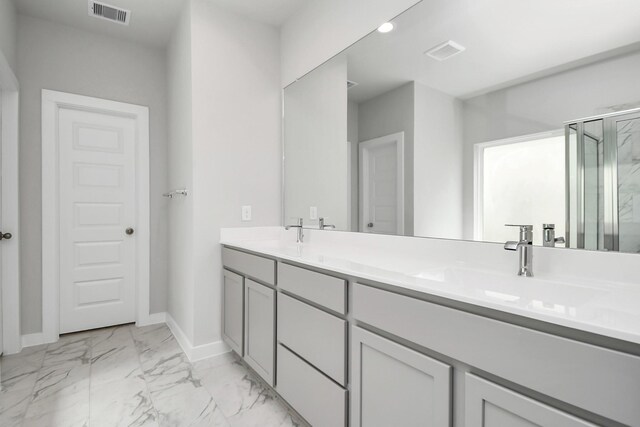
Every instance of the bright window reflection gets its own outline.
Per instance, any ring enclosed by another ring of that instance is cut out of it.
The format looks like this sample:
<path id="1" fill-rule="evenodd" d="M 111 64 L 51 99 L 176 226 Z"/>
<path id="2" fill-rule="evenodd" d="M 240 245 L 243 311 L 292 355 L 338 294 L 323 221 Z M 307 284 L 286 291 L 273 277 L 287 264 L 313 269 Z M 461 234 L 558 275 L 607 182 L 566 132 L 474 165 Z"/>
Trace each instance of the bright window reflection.
<path id="1" fill-rule="evenodd" d="M 482 219 L 478 225 L 481 240 L 500 242 L 517 239 L 518 230 L 504 224 L 534 224 L 534 244 L 542 246 L 542 223 L 552 223 L 556 224 L 556 236 L 565 236 L 565 192 L 565 135 L 558 135 L 509 143 L 483 144 L 480 149 L 482 153 L 478 158 L 481 163 L 481 181 L 478 195 L 481 200 L 480 212 Z"/>

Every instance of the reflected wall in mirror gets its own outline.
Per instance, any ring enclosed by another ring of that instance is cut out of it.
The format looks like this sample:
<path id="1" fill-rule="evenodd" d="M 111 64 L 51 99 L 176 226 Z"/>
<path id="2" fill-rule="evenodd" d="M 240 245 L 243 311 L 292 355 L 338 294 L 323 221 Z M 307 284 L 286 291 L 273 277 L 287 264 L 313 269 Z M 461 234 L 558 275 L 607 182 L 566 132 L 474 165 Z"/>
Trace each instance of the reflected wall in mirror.
<path id="1" fill-rule="evenodd" d="M 533 224 L 534 244 L 640 253 L 640 30 L 640 1 L 628 0 L 604 3 L 599 0 L 574 1 L 570 0 L 544 0 L 535 2 L 437 0 L 423 1 L 393 20 L 394 30 L 385 34 L 375 31 L 284 90 L 284 223 L 303 217 L 305 226 L 318 227 L 320 217 L 339 230 L 498 242 L 515 239 L 517 231 L 504 224 Z M 543 242 L 544 223 L 556 226 L 547 228 L 547 237 L 555 233 L 556 241 Z"/>

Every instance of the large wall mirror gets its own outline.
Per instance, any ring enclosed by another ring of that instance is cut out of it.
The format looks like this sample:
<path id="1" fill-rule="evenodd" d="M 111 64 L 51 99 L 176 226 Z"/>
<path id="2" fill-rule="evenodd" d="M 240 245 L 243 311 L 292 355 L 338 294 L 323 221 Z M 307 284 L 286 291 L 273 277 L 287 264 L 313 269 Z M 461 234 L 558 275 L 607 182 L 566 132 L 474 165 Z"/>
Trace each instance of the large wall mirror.
<path id="1" fill-rule="evenodd" d="M 377 30 L 284 89 L 284 224 L 302 217 L 305 226 L 318 228 L 322 217 L 325 225 L 346 231 L 499 242 L 516 239 L 518 231 L 504 224 L 532 224 L 535 244 L 640 253 L 640 9 L 639 0 L 548 0 L 521 2 L 506 0 L 424 0 L 390 22 L 388 33 Z"/>

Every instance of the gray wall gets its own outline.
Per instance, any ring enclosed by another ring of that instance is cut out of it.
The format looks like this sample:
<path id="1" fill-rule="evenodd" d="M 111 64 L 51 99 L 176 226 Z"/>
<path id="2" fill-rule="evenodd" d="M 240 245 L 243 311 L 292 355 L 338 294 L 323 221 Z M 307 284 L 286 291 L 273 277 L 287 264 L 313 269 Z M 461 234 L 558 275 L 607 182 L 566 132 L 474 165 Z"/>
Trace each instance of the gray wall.
<path id="1" fill-rule="evenodd" d="M 185 188 L 192 193 L 186 197 L 178 197 L 169 201 L 169 267 L 168 312 L 189 338 L 193 340 L 194 321 L 192 312 L 194 275 L 193 256 L 193 193 L 192 90 L 191 39 L 191 14 L 190 1 L 186 6 L 173 33 L 167 49 L 168 116 L 169 138 L 168 146 L 169 156 L 172 160 L 169 169 L 169 189 Z"/>
<path id="2" fill-rule="evenodd" d="M 463 173 L 461 160 L 463 153 L 462 120 L 463 106 L 461 101 L 451 96 L 416 82 L 415 89 L 414 179 L 414 232 L 415 236 L 454 238 L 462 238 Z"/>
<path id="3" fill-rule="evenodd" d="M 221 9 L 208 0 L 191 0 L 188 18 L 184 17 L 170 48 L 170 83 L 171 103 L 176 102 L 176 109 L 185 109 L 184 114 L 171 118 L 172 136 L 181 140 L 171 140 L 171 152 L 177 154 L 184 143 L 187 147 L 185 152 L 171 159 L 172 184 L 192 183 L 190 195 L 180 203 L 189 203 L 186 208 L 172 207 L 172 231 L 170 301 L 169 312 L 194 346 L 218 343 L 221 351 L 221 287 L 222 271 L 220 247 L 220 227 L 276 225 L 280 224 L 281 106 L 279 34 L 276 28 L 255 22 Z M 252 205 L 252 222 L 241 222 L 241 205 Z M 173 225 L 189 229 L 190 235 L 183 239 L 176 235 Z M 182 92 L 191 89 L 190 98 Z"/>
<path id="4" fill-rule="evenodd" d="M 640 106 L 640 84 L 638 84 L 638 71 L 640 67 L 640 52 L 635 52 L 599 62 L 493 92 L 466 100 L 464 104 L 464 157 L 463 161 L 464 181 L 464 236 L 468 239 L 473 238 L 473 144 L 552 130 L 562 129 L 564 121 Z"/>
<path id="5" fill-rule="evenodd" d="M 15 8 L 13 2 L 10 0 L 0 0 L 0 53 L 2 53 L 15 74 L 16 66 L 17 49 L 16 45 L 17 27 L 17 17 Z"/>
<path id="6" fill-rule="evenodd" d="M 41 208 L 41 89 L 48 89 L 150 106 L 151 270 L 150 312 L 166 311 L 168 248 L 167 230 L 168 226 L 166 201 L 160 196 L 168 187 L 167 163 L 165 54 L 163 50 L 154 49 L 25 16 L 18 16 L 18 63 L 17 68 L 21 89 L 20 122 L 21 141 L 20 146 L 21 272 L 22 277 L 21 294 L 22 301 L 21 318 L 23 334 L 39 332 L 42 327 Z"/>
<path id="7" fill-rule="evenodd" d="M 329 222 L 341 230 L 349 230 L 348 201 L 349 180 L 347 156 L 348 152 L 347 105 L 347 71 L 345 58 L 340 56 L 324 64 L 304 79 L 284 90 L 284 102 L 286 118 L 284 123 L 285 135 L 285 178 L 287 185 L 285 189 L 285 222 L 291 222 L 293 217 L 303 217 L 306 225 L 319 222 L 310 220 L 310 206 L 318 207 L 318 217 L 329 217 Z"/>
<path id="8" fill-rule="evenodd" d="M 399 132 L 404 132 L 405 168 L 404 197 L 405 216 L 404 220 L 405 228 L 405 235 L 410 236 L 414 234 L 414 138 L 415 122 L 414 118 L 415 108 L 415 84 L 411 82 L 359 104 L 358 129 L 359 142 L 365 141 Z"/>

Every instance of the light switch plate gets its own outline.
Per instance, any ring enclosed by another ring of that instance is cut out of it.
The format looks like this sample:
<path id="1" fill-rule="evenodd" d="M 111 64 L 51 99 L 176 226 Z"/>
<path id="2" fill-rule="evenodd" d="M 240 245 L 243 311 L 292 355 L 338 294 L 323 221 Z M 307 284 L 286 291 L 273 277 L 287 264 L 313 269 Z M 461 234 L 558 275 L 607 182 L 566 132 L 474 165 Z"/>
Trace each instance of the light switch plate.
<path id="1" fill-rule="evenodd" d="M 310 206 L 310 220 L 315 220 L 318 218 L 317 213 L 317 207 L 312 206 L 311 208 Z"/>
<path id="2" fill-rule="evenodd" d="M 251 221 L 252 217 L 251 206 L 249 205 L 244 205 L 246 206 L 242 206 L 242 221 Z"/>

